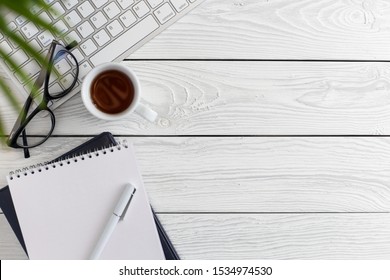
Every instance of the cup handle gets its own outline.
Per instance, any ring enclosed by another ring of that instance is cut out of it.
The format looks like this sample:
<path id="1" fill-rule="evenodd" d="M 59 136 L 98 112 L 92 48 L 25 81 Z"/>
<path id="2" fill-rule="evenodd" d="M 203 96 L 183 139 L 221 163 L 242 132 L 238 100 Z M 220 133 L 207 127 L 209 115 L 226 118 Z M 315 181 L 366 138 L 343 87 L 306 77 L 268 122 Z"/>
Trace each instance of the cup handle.
<path id="1" fill-rule="evenodd" d="M 142 117 L 151 122 L 153 122 L 157 119 L 158 113 L 141 103 L 139 103 L 134 111 Z"/>

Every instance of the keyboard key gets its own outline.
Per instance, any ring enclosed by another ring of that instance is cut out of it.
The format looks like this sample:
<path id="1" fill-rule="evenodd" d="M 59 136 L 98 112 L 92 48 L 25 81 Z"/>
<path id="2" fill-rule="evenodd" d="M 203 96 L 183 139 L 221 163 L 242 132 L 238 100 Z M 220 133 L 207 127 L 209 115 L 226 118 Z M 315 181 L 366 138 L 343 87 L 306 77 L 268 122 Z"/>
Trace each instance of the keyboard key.
<path id="1" fill-rule="evenodd" d="M 153 8 L 157 7 L 157 6 L 163 2 L 163 0 L 147 0 L 150 6 Z"/>
<path id="2" fill-rule="evenodd" d="M 54 2 L 56 0 L 44 0 L 45 3 L 49 5 L 50 4 Z"/>
<path id="3" fill-rule="evenodd" d="M 110 37 L 109 36 L 105 30 L 103 30 L 99 31 L 97 34 L 96 33 L 93 37 L 99 46 L 103 46 L 105 44 L 109 41 L 110 41 Z"/>
<path id="4" fill-rule="evenodd" d="M 21 16 L 20 16 L 16 18 L 16 21 L 19 26 L 23 25 L 26 21 L 27 21 L 25 17 Z"/>
<path id="5" fill-rule="evenodd" d="M 41 69 L 38 63 L 34 60 L 33 60 L 29 62 L 24 66 L 23 67 L 23 71 L 25 72 L 27 80 L 18 74 L 15 74 L 15 75 L 19 81 L 20 82 L 24 84 L 28 80 L 39 73 Z"/>
<path id="6" fill-rule="evenodd" d="M 45 31 L 39 35 L 38 38 L 38 39 L 43 46 L 45 47 L 47 46 L 53 41 L 54 37 L 49 31 Z"/>
<path id="7" fill-rule="evenodd" d="M 98 8 L 102 7 L 102 6 L 108 2 L 108 0 L 97 0 L 93 1 L 93 4 Z"/>
<path id="8" fill-rule="evenodd" d="M 49 93 L 53 94 L 54 95 L 56 94 L 54 93 L 59 93 L 63 92 L 63 90 L 59 84 L 57 83 L 53 83 L 55 84 L 50 85 L 49 89 Z"/>
<path id="9" fill-rule="evenodd" d="M 67 44 L 62 40 L 58 40 L 58 37 L 57 40 L 62 46 L 67 46 Z"/>
<path id="10" fill-rule="evenodd" d="M 124 30 L 120 23 L 116 20 L 115 20 L 107 26 L 107 28 L 111 35 L 114 37 L 121 33 Z"/>
<path id="11" fill-rule="evenodd" d="M 166 3 L 163 5 L 154 12 L 155 16 L 157 17 L 161 24 L 163 24 L 165 23 L 175 15 L 175 13 L 171 7 L 168 3 Z"/>
<path id="12" fill-rule="evenodd" d="M 85 58 L 82 54 L 78 48 L 74 48 L 71 52 L 75 57 L 79 65 Z"/>
<path id="13" fill-rule="evenodd" d="M 72 66 L 76 66 L 74 65 L 79 64 L 77 58 L 76 59 L 76 60 L 72 57 L 70 55 L 66 55 L 68 56 L 66 57 L 69 62 Z M 78 49 L 78 51 L 80 54 L 81 56 L 81 53 Z"/>
<path id="14" fill-rule="evenodd" d="M 42 47 L 40 45 L 37 41 L 38 40 L 34 39 L 30 41 L 29 44 L 32 48 L 38 52 L 41 52 L 42 51 Z"/>
<path id="15" fill-rule="evenodd" d="M 95 45 L 91 39 L 86 40 L 84 43 L 80 45 L 81 49 L 84 53 L 84 54 L 88 56 L 89 55 L 93 53 L 93 52 L 97 50 L 97 46 Z M 111 52 L 113 51 L 111 50 L 110 50 Z"/>
<path id="16" fill-rule="evenodd" d="M 27 85 L 25 85 L 24 88 L 25 92 L 30 94 L 31 93 L 32 93 L 31 87 L 33 86 L 30 84 Z M 41 91 L 40 89 L 39 94 L 42 94 L 42 90 Z M 39 100 L 41 100 L 40 98 Z"/>
<path id="17" fill-rule="evenodd" d="M 92 6 L 88 1 L 86 1 L 77 8 L 78 10 L 84 18 L 85 18 L 92 14 L 95 10 Z"/>
<path id="18" fill-rule="evenodd" d="M 121 20 L 125 27 L 129 27 L 131 25 L 135 22 L 136 22 L 136 18 L 130 10 L 128 11 L 122 15 L 120 16 L 120 20 Z"/>
<path id="19" fill-rule="evenodd" d="M 42 13 L 38 15 L 39 18 L 45 22 L 49 24 L 52 23 L 52 19 L 50 17 L 46 12 L 42 12 Z"/>
<path id="20" fill-rule="evenodd" d="M 177 12 L 181 12 L 183 10 L 187 7 L 189 6 L 189 5 L 186 0 L 170 0 L 170 1 L 174 7 Z"/>
<path id="21" fill-rule="evenodd" d="M 48 53 L 48 51 L 49 50 L 45 49 L 41 52 L 41 57 L 42 57 L 46 58 Z"/>
<path id="22" fill-rule="evenodd" d="M 41 7 L 37 5 L 33 5 L 30 9 L 31 13 L 34 14 L 34 15 L 39 13 L 42 9 Z"/>
<path id="23" fill-rule="evenodd" d="M 118 6 L 113 2 L 111 3 L 103 9 L 107 16 L 111 19 L 112 19 L 120 13 L 120 10 Z"/>
<path id="24" fill-rule="evenodd" d="M 71 70 L 71 66 L 66 59 L 60 59 L 56 64 L 55 62 L 54 66 L 57 72 L 61 75 L 65 74 L 69 71 Z"/>
<path id="25" fill-rule="evenodd" d="M 0 49 L 6 54 L 10 54 L 13 50 L 11 46 L 5 41 L 4 41 L 0 43 Z"/>
<path id="26" fill-rule="evenodd" d="M 84 78 L 92 69 L 91 65 L 87 62 L 82 63 L 79 67 L 79 78 L 81 82 Z"/>
<path id="27" fill-rule="evenodd" d="M 59 20 L 55 25 L 54 23 L 54 27 L 58 30 L 59 34 L 63 34 L 67 32 L 68 30 L 68 28 L 62 20 Z"/>
<path id="28" fill-rule="evenodd" d="M 76 5 L 78 4 L 78 0 L 62 0 L 62 2 L 67 9 L 71 9 L 72 8 Z"/>
<path id="29" fill-rule="evenodd" d="M 108 61 L 113 61 L 119 57 L 120 55 L 143 39 L 159 27 L 157 21 L 150 15 L 144 19 L 136 24 L 130 29 L 125 32 L 118 38 L 114 40 L 108 45 L 103 48 L 93 56 L 90 59 L 94 66 L 101 64 Z M 115 52 L 111 50 L 113 45 L 115 49 Z"/>
<path id="30" fill-rule="evenodd" d="M 106 18 L 103 14 L 103 13 L 99 11 L 99 12 L 94 15 L 91 19 L 91 20 L 93 24 L 96 28 L 100 28 L 101 27 L 107 23 L 107 19 Z"/>
<path id="31" fill-rule="evenodd" d="M 24 34 L 27 39 L 29 39 L 31 38 L 39 32 L 38 28 L 31 22 L 29 22 L 21 28 L 22 33 Z"/>
<path id="32" fill-rule="evenodd" d="M 50 14 L 53 18 L 55 20 L 57 19 L 65 13 L 65 11 L 64 9 L 58 1 L 49 8 L 49 12 Z"/>
<path id="33" fill-rule="evenodd" d="M 119 0 L 117 1 L 122 8 L 122 9 L 126 9 L 132 5 L 133 3 L 134 5 L 134 0 Z"/>
<path id="34" fill-rule="evenodd" d="M 94 30 L 94 29 L 88 21 L 86 21 L 81 25 L 77 27 L 77 29 L 82 37 L 85 38 L 86 38 L 95 31 Z"/>
<path id="35" fill-rule="evenodd" d="M 30 78 L 34 76 L 40 72 L 41 70 L 41 68 L 38 63 L 34 60 L 32 60 L 24 66 L 23 65 L 23 69 L 29 77 Z"/>
<path id="36" fill-rule="evenodd" d="M 74 80 L 74 76 L 71 74 L 67 74 L 66 76 L 60 79 L 60 84 L 64 87 L 62 88 L 66 89 L 70 88 L 75 79 Z"/>
<path id="37" fill-rule="evenodd" d="M 81 41 L 81 39 L 75 31 L 70 32 L 68 35 L 67 34 L 64 38 L 64 39 L 67 45 L 68 44 L 69 44 L 75 41 L 78 43 L 82 42 Z"/>
<path id="38" fill-rule="evenodd" d="M 14 61 L 17 67 L 21 66 L 23 64 L 28 61 L 28 57 L 24 51 L 22 50 L 18 50 L 18 51 L 11 55 L 10 58 L 10 59 Z"/>
<path id="39" fill-rule="evenodd" d="M 17 43 L 13 40 L 12 39 L 9 41 L 11 44 L 11 48 L 12 46 L 14 50 L 18 49 L 19 47 L 18 43 Z M 17 35 L 17 37 L 22 38 L 23 38 L 20 32 L 18 30 L 17 32 L 16 30 L 15 35 Z"/>
<path id="40" fill-rule="evenodd" d="M 64 19 L 70 28 L 72 28 L 78 24 L 81 20 L 80 16 L 74 11 L 72 11 L 64 17 Z"/>
<path id="41" fill-rule="evenodd" d="M 149 8 L 144 1 L 142 1 L 140 2 L 135 5 L 134 5 L 133 9 L 137 15 L 137 16 L 141 18 L 142 17 L 147 14 L 150 10 Z"/>
<path id="42" fill-rule="evenodd" d="M 17 29 L 17 27 L 15 23 L 14 22 L 10 22 L 7 26 L 10 31 L 13 31 Z"/>

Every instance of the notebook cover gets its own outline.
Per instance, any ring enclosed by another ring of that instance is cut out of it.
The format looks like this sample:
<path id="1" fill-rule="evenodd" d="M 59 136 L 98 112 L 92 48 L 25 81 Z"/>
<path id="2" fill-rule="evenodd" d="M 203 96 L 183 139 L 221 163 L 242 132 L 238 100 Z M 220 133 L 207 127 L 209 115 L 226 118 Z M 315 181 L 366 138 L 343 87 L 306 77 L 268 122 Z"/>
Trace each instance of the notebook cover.
<path id="1" fill-rule="evenodd" d="M 0 190 L 0 206 L 4 214 L 7 219 L 25 252 L 27 253 L 25 244 L 19 224 L 17 218 L 9 188 L 8 185 Z M 92 150 L 97 149 L 99 150 L 110 145 L 115 145 L 117 144 L 112 134 L 108 132 L 104 132 L 72 150 L 54 160 L 55 161 L 61 160 L 66 158 L 85 153 Z M 152 211 L 156 224 L 158 232 L 163 249 L 166 260 L 176 260 L 180 259 L 172 244 L 169 239 L 164 230 L 154 211 Z"/>

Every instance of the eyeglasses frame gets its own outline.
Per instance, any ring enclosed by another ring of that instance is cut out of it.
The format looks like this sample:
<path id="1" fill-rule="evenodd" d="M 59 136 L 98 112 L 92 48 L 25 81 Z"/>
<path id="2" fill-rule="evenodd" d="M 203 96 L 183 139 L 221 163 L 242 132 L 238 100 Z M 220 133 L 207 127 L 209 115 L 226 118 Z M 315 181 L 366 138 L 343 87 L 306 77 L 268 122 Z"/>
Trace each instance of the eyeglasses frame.
<path id="1" fill-rule="evenodd" d="M 33 88 L 20 113 L 7 140 L 7 145 L 13 148 L 21 148 L 25 149 L 37 147 L 45 142 L 52 135 L 55 125 L 55 117 L 53 111 L 48 107 L 48 103 L 52 100 L 55 100 L 63 97 L 72 91 L 78 80 L 79 70 L 79 66 L 76 57 L 69 50 L 75 45 L 73 44 L 66 47 L 61 44 L 57 41 L 53 40 L 46 57 L 47 67 L 42 68 L 38 77 L 33 86 Z M 63 54 L 71 56 L 76 63 L 75 68 L 76 70 L 75 77 L 72 84 L 60 94 L 52 97 L 49 93 L 49 81 L 55 61 L 58 56 L 61 57 Z M 50 116 L 52 125 L 50 131 L 43 140 L 36 144 L 32 145 L 27 145 L 27 138 L 25 129 L 32 119 L 41 111 L 47 111 Z M 33 102 L 35 93 L 43 86 L 44 84 L 42 100 L 38 106 L 27 116 L 29 110 Z M 21 135 L 23 138 L 23 145 L 18 145 L 17 140 Z M 61 47 L 63 48 L 56 52 L 57 47 Z"/>

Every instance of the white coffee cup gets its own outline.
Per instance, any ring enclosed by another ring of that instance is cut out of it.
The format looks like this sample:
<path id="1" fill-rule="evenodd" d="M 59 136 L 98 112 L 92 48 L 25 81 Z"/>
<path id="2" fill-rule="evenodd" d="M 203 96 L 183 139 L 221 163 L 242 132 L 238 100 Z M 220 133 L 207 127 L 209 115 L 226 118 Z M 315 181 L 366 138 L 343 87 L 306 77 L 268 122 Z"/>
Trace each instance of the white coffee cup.
<path id="1" fill-rule="evenodd" d="M 106 63 L 98 66 L 91 70 L 85 77 L 82 84 L 81 90 L 81 94 L 83 102 L 88 111 L 95 116 L 101 119 L 106 120 L 116 120 L 121 119 L 125 117 L 134 112 L 135 112 L 146 119 L 151 122 L 155 121 L 158 115 L 155 111 L 147 107 L 140 102 L 141 98 L 141 89 L 139 80 L 133 71 L 127 67 L 121 64 L 117 63 Z M 92 99 L 91 93 L 91 89 L 92 83 L 98 75 L 104 72 L 113 70 L 119 71 L 124 74 L 129 78 L 133 85 L 134 89 L 134 96 L 132 101 L 130 105 L 125 110 L 121 112 L 116 114 L 112 114 L 106 113 L 100 110 L 94 103 Z"/>

